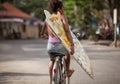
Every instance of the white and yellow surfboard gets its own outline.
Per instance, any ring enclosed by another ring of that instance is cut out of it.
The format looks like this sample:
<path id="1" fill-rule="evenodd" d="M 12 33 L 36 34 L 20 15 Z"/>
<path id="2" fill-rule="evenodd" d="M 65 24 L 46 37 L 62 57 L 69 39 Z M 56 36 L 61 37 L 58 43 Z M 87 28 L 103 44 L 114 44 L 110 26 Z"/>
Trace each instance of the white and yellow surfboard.
<path id="1" fill-rule="evenodd" d="M 57 14 L 51 14 L 46 10 L 44 10 L 45 15 L 46 17 L 46 21 L 52 30 L 56 35 L 62 42 L 64 46 L 65 46 L 68 51 L 70 51 L 70 45 L 71 45 L 66 35 L 66 33 L 63 27 L 63 25 L 61 21 L 60 14 L 58 11 Z M 92 67 L 90 60 L 87 54 L 86 54 L 82 45 L 80 42 L 72 32 L 70 29 L 71 33 L 73 39 L 75 52 L 73 56 L 74 58 L 77 62 L 83 69 L 91 78 L 93 78 L 93 74 Z"/>

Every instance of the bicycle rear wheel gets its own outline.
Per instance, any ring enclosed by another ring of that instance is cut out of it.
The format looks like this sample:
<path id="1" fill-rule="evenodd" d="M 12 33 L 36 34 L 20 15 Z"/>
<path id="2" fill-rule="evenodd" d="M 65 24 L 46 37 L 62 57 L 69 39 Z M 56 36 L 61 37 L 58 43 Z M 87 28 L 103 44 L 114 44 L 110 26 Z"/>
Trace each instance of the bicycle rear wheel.
<path id="1" fill-rule="evenodd" d="M 62 76 L 61 65 L 59 61 L 56 61 L 53 68 L 53 84 L 63 84 L 61 82 Z"/>
<path id="2" fill-rule="evenodd" d="M 67 77 L 66 68 L 66 64 L 64 58 L 61 60 L 63 60 L 62 63 L 62 84 L 70 84 L 70 78 Z"/>
<path id="3" fill-rule="evenodd" d="M 57 58 L 55 62 L 53 68 L 53 72 L 52 70 L 53 74 L 52 72 L 53 76 L 52 74 L 53 80 L 53 84 L 70 84 L 70 78 L 67 77 L 66 70 L 66 64 L 64 58 L 61 59 L 63 60 L 59 60 L 59 58 Z"/>

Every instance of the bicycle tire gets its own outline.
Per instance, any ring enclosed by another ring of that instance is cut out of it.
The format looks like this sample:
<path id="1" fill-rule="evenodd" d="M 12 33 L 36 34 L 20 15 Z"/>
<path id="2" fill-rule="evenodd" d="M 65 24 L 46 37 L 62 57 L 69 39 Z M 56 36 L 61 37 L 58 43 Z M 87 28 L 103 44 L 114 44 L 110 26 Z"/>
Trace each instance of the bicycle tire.
<path id="1" fill-rule="evenodd" d="M 70 84 L 70 80 L 67 76 L 66 69 L 66 64 L 64 58 L 62 60 L 63 64 L 62 62 L 62 76 L 63 80 L 62 78 L 62 84 Z"/>
<path id="2" fill-rule="evenodd" d="M 59 60 L 59 58 L 58 58 L 55 60 L 54 66 L 53 66 L 53 82 L 52 82 L 53 84 L 70 84 L 70 79 L 67 77 L 67 74 L 66 74 L 66 64 L 64 58 L 62 58 L 62 61 Z M 55 71 L 54 70 L 55 69 Z M 56 72 L 56 73 L 55 73 Z"/>
<path id="3" fill-rule="evenodd" d="M 54 65 L 53 70 L 53 84 L 61 84 L 61 80 L 62 76 L 61 72 L 61 68 L 59 60 L 57 60 Z M 55 70 L 55 71 L 54 72 L 54 70 Z"/>

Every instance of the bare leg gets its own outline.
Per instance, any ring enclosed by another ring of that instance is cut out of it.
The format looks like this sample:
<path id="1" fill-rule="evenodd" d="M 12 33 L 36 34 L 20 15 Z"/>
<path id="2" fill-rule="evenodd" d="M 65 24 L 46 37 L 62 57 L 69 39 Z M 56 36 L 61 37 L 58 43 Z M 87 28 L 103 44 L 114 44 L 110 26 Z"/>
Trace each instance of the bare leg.
<path id="1" fill-rule="evenodd" d="M 69 77 L 73 74 L 74 70 L 71 70 L 70 67 L 70 55 L 68 54 L 69 55 L 65 56 L 66 68 L 68 78 Z"/>
<path id="2" fill-rule="evenodd" d="M 65 56 L 66 68 L 67 72 L 70 68 L 70 55 L 68 54 L 69 55 Z"/>
<path id="3" fill-rule="evenodd" d="M 52 71 L 54 63 L 54 59 L 51 58 L 50 61 L 49 66 L 49 70 L 50 80 L 50 84 L 52 84 Z"/>

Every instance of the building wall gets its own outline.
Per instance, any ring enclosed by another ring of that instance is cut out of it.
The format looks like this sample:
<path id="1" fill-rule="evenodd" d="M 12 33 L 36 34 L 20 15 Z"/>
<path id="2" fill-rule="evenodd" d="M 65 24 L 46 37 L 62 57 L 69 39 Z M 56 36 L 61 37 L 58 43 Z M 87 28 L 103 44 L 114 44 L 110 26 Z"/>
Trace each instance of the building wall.
<path id="1" fill-rule="evenodd" d="M 21 23 L 15 22 L 0 22 L 0 38 L 1 38 L 5 39 L 3 38 L 11 39 L 16 39 L 16 35 L 15 37 L 16 34 L 17 36 L 20 35 L 21 39 L 35 38 L 39 38 L 39 27 L 37 26 L 28 25 L 26 26 Z"/>
<path id="2" fill-rule="evenodd" d="M 21 33 L 21 37 L 22 39 L 33 38 L 39 38 L 39 30 L 38 26 L 26 25 L 28 26 L 23 25 L 25 26 L 21 25 L 20 31 Z"/>

